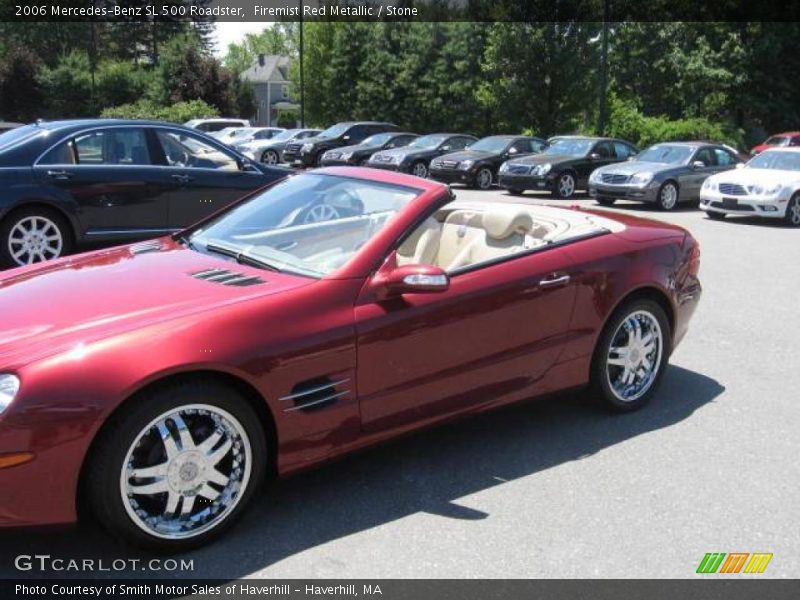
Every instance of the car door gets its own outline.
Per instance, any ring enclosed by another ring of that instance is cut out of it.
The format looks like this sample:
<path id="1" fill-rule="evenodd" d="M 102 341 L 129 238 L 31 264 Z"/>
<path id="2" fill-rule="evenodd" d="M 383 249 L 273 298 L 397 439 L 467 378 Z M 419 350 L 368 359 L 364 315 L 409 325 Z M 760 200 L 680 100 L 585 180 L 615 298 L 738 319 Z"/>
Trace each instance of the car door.
<path id="1" fill-rule="evenodd" d="M 606 140 L 602 140 L 595 143 L 585 159 L 577 162 L 575 169 L 578 176 L 577 186 L 581 187 L 585 187 L 588 181 L 589 175 L 597 168 L 616 162 L 612 142 Z"/>
<path id="2" fill-rule="evenodd" d="M 573 270 L 570 257 L 558 246 L 544 250 L 458 273 L 452 273 L 449 290 L 430 294 L 409 294 L 381 303 L 363 292 L 355 308 L 358 364 L 358 386 L 363 428 L 367 431 L 384 430 L 497 401 L 536 393 L 543 386 L 543 379 L 561 354 L 576 295 L 571 279 Z"/>
<path id="3" fill-rule="evenodd" d="M 154 128 L 153 133 L 163 166 L 172 184 L 168 207 L 168 223 L 171 228 L 178 229 L 190 225 L 223 208 L 253 190 L 266 184 L 269 180 L 261 171 L 244 169 L 236 156 L 223 148 L 212 145 L 202 138 L 178 129 Z"/>
<path id="4" fill-rule="evenodd" d="M 34 176 L 43 183 L 70 197 L 75 202 L 84 235 L 109 238 L 152 235 L 166 232 L 168 228 L 168 206 L 171 189 L 171 183 L 161 167 L 153 162 L 153 150 L 142 127 L 115 126 L 106 128 L 96 128 L 79 133 L 61 142 L 46 152 L 34 166 Z"/>
<path id="5" fill-rule="evenodd" d="M 718 170 L 715 154 L 712 147 L 706 146 L 697 149 L 690 160 L 689 165 L 688 172 L 684 179 L 686 183 L 682 184 L 681 197 L 687 199 L 695 199 L 699 197 L 701 187 L 706 178 Z M 695 166 L 695 163 L 703 163 L 703 166 Z"/>

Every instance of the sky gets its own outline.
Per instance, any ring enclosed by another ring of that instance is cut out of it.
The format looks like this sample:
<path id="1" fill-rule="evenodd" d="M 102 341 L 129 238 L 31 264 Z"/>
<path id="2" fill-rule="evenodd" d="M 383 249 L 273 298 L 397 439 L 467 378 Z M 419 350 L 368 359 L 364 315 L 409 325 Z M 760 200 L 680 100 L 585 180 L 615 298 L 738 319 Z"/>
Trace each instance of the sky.
<path id="1" fill-rule="evenodd" d="M 259 32 L 273 24 L 270 22 L 216 22 L 216 36 L 215 55 L 221 57 L 225 55 L 229 44 L 241 41 L 247 33 L 254 33 Z"/>

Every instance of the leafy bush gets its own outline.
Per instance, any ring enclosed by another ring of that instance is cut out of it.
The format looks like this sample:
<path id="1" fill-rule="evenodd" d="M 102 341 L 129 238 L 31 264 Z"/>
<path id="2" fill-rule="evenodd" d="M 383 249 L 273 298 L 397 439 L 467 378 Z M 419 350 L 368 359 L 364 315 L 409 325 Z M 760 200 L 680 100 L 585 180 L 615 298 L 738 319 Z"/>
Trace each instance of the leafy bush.
<path id="1" fill-rule="evenodd" d="M 702 140 L 725 143 L 738 148 L 744 147 L 743 131 L 731 129 L 703 118 L 671 119 L 664 116 L 645 116 L 634 103 L 623 101 L 613 95 L 609 98 L 609 120 L 608 135 L 628 140 L 642 149 L 659 142 Z"/>
<path id="2" fill-rule="evenodd" d="M 103 107 L 111 107 L 136 102 L 143 97 L 150 86 L 154 75 L 153 71 L 147 71 L 132 61 L 104 61 L 98 67 L 96 77 L 96 93 L 97 105 Z"/>
<path id="3" fill-rule="evenodd" d="M 210 118 L 219 116 L 218 110 L 201 100 L 195 100 L 179 102 L 168 106 L 160 106 L 148 100 L 140 100 L 140 101 L 102 110 L 101 117 L 105 118 L 138 119 L 158 120 L 178 123 L 182 123 L 194 118 Z"/>

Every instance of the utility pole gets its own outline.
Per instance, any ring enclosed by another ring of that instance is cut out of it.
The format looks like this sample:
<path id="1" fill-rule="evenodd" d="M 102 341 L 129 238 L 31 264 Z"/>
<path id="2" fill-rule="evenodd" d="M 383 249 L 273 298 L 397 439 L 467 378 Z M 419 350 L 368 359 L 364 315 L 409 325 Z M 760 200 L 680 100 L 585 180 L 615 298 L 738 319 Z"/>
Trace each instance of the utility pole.
<path id="1" fill-rule="evenodd" d="M 601 60 L 600 79 L 598 132 L 600 136 L 605 135 L 607 116 L 608 57 L 609 9 L 610 0 L 604 0 L 601 48 Z"/>
<path id="2" fill-rule="evenodd" d="M 299 0 L 299 10 L 300 14 L 299 31 L 299 52 L 300 90 L 300 126 L 305 128 L 304 109 L 304 63 L 303 65 L 304 48 L 303 29 L 304 31 L 303 10 L 303 0 Z"/>

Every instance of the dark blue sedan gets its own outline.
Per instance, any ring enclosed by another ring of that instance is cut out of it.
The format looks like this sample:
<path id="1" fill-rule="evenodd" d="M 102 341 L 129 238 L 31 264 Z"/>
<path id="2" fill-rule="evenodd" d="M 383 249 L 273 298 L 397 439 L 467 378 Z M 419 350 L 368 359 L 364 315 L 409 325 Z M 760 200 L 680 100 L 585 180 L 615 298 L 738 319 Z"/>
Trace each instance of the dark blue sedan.
<path id="1" fill-rule="evenodd" d="M 251 191 L 286 176 L 290 170 L 260 164 L 204 134 L 185 127 L 161 122 L 95 119 L 45 122 L 19 127 L 0 135 L 0 268 L 25 265 L 62 256 L 76 246 L 90 242 L 113 243 L 158 236 L 179 230 L 226 206 Z"/>

